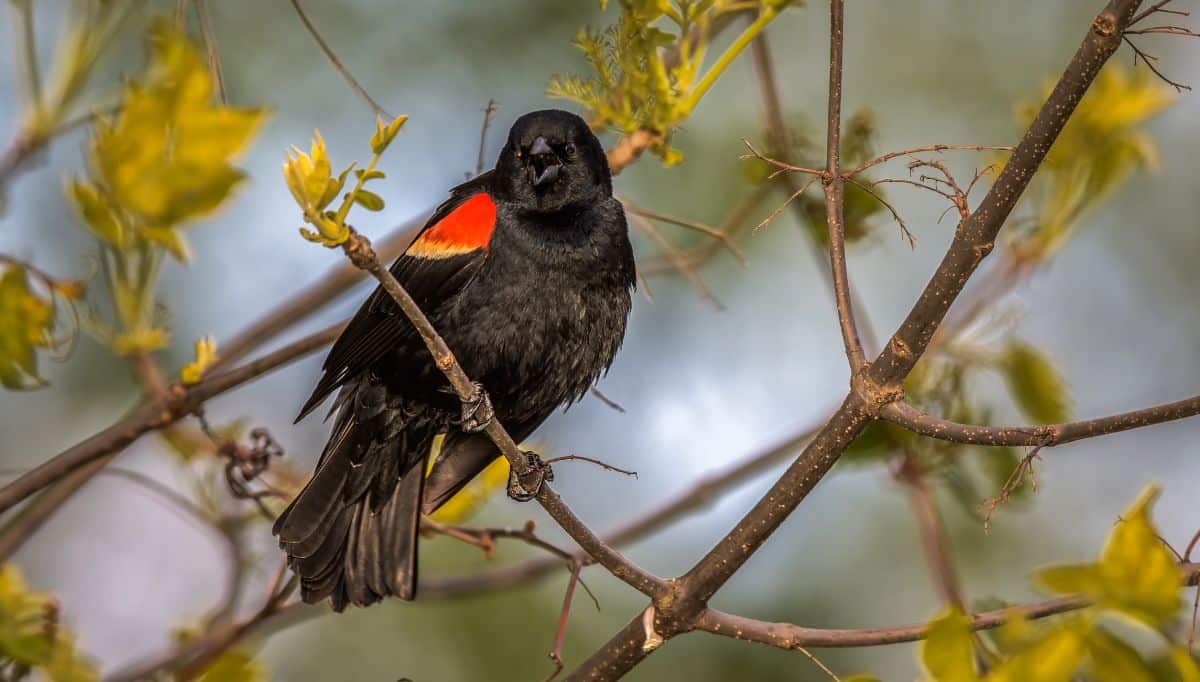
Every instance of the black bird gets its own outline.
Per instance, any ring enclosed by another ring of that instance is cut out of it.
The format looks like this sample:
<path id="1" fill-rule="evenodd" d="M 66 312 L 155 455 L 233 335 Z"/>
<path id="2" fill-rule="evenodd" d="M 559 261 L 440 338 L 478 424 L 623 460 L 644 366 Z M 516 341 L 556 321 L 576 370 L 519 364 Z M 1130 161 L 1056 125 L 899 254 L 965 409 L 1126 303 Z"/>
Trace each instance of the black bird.
<path id="1" fill-rule="evenodd" d="M 456 187 L 391 270 L 434 324 L 469 376 L 485 389 L 496 417 L 518 443 L 529 436 L 557 407 L 579 400 L 609 366 L 624 337 L 635 279 L 635 267 L 622 205 L 612 196 L 611 175 L 603 148 L 582 118 L 564 111 L 546 110 L 525 114 L 514 123 L 494 169 Z M 472 418 L 477 405 L 460 403 L 410 322 L 380 287 L 368 298 L 327 355 L 322 378 L 300 412 L 298 422 L 337 389 L 335 425 L 312 478 L 276 522 L 273 530 L 300 581 L 303 600 L 312 604 L 329 597 L 336 612 L 351 604 L 366 606 L 392 594 L 409 601 L 416 596 L 418 519 L 441 506 L 500 454 Z M 446 436 L 432 469 L 425 475 L 434 437 Z"/>

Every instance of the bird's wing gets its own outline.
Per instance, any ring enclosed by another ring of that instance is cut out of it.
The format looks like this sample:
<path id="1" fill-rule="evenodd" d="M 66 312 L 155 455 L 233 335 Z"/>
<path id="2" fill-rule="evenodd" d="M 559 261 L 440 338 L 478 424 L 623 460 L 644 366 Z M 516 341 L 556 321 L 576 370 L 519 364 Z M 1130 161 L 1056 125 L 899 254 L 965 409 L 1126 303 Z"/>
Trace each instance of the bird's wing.
<path id="1" fill-rule="evenodd" d="M 425 313 L 429 314 L 441 303 L 457 294 L 474 276 L 484 259 L 495 221 L 496 206 L 488 191 L 492 175 L 489 171 L 451 190 L 451 197 L 438 208 L 406 251 L 389 269 Z M 315 409 L 332 392 L 370 367 L 388 353 L 405 345 L 406 340 L 419 341 L 414 328 L 386 291 L 378 286 L 360 308 L 332 347 L 323 365 L 324 374 L 297 417 L 297 422 Z"/>

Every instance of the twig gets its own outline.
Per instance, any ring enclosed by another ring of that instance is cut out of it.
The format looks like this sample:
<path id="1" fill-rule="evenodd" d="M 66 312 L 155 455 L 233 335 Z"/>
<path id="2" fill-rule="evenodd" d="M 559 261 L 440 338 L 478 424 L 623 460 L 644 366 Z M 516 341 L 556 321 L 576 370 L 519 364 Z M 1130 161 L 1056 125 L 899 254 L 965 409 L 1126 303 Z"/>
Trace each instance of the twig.
<path id="1" fill-rule="evenodd" d="M 983 426 L 963 424 L 931 416 L 904 402 L 894 402 L 884 407 L 879 414 L 880 418 L 902 426 L 918 434 L 942 440 L 964 444 L 998 446 L 1051 447 L 1083 439 L 1106 435 L 1200 415 L 1200 395 L 1178 401 L 1093 419 L 1039 426 Z"/>
<path id="2" fill-rule="evenodd" d="M 597 387 L 593 386 L 590 390 L 591 395 L 599 400 L 608 407 L 622 414 L 626 413 L 625 408 L 615 401 L 610 398 L 598 389 Z"/>
<path id="3" fill-rule="evenodd" d="M 219 99 L 222 104 L 227 104 L 227 99 L 220 58 L 215 39 L 207 6 L 207 0 L 193 0 L 195 11 L 200 29 L 202 39 L 206 52 L 209 65 L 217 91 Z"/>
<path id="4" fill-rule="evenodd" d="M 651 220 L 686 228 L 708 236 L 714 239 L 744 266 L 747 264 L 745 257 L 737 247 L 727 233 L 704 224 L 667 215 L 646 209 L 636 205 L 626 198 L 622 197 L 621 201 L 627 211 Z"/>
<path id="5" fill-rule="evenodd" d="M 489 99 L 484 111 L 483 121 L 481 128 L 477 160 L 475 171 L 475 175 L 479 175 L 483 173 L 485 166 L 485 155 L 487 134 L 491 123 L 493 115 L 497 110 L 497 105 L 494 99 Z"/>
<path id="6" fill-rule="evenodd" d="M 1134 65 L 1136 66 L 1139 57 L 1146 66 L 1158 77 L 1163 81 L 1173 87 L 1178 92 L 1190 91 L 1192 87 L 1173 80 L 1164 74 L 1156 65 L 1158 58 L 1145 52 L 1138 47 L 1127 35 L 1123 35 L 1123 40 L 1134 51 Z"/>
<path id="7" fill-rule="evenodd" d="M 843 177 L 848 179 L 878 165 L 902 156 L 910 157 L 915 154 L 926 152 L 939 152 L 951 150 L 982 151 L 998 151 L 1013 152 L 1015 148 L 1011 146 L 952 145 L 937 144 L 886 153 L 877 157 L 843 173 Z"/>
<path id="8" fill-rule="evenodd" d="M 847 180 L 867 193 L 889 210 L 894 220 L 900 228 L 902 237 L 909 243 L 910 248 L 915 248 L 915 240 L 914 236 L 897 210 L 892 204 L 867 185 L 851 178 L 847 178 Z"/>
<path id="9" fill-rule="evenodd" d="M 555 462 L 568 461 L 581 461 L 590 463 L 598 466 L 606 470 L 638 478 L 637 471 L 623 469 L 606 463 L 601 460 L 574 454 L 552 458 L 544 461 L 545 464 L 551 464 Z"/>
<path id="10" fill-rule="evenodd" d="M 631 222 L 633 226 L 649 238 L 659 249 L 676 270 L 693 286 L 698 294 L 710 303 L 718 310 L 723 310 L 724 306 L 715 296 L 696 271 L 695 267 L 667 240 L 663 237 L 654 224 L 644 217 L 636 213 L 630 213 Z"/>
<path id="11" fill-rule="evenodd" d="M 318 31 L 301 6 L 299 0 L 290 0 L 301 21 L 335 68 L 347 83 L 367 104 L 378 117 L 386 121 L 391 121 L 394 117 L 375 101 L 340 60 Z"/>

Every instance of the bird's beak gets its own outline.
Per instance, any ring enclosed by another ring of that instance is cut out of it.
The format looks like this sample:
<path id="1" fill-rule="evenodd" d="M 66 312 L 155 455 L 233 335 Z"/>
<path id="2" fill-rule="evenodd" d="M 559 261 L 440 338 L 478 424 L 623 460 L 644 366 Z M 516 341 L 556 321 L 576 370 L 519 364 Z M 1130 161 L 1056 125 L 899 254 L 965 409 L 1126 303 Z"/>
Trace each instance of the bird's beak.
<path id="1" fill-rule="evenodd" d="M 559 175 L 561 168 L 561 162 L 544 137 L 540 136 L 534 140 L 529 152 L 531 176 L 533 186 L 538 187 L 553 182 Z"/>

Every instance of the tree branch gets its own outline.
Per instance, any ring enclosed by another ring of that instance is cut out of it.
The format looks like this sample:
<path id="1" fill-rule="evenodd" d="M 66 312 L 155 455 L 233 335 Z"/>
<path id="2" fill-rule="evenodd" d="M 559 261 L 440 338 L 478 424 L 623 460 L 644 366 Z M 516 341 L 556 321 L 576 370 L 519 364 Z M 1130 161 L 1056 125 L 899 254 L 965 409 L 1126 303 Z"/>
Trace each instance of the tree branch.
<path id="1" fill-rule="evenodd" d="M 962 424 L 932 416 L 902 401 L 892 402 L 880 410 L 880 418 L 904 427 L 915 433 L 940 440 L 975 445 L 1030 447 L 1048 447 L 1200 415 L 1200 395 L 1186 399 L 1133 411 L 1092 419 L 1058 424 L 1031 426 L 985 426 Z"/>
<path id="2" fill-rule="evenodd" d="M 655 600 L 657 632 L 666 638 L 694 628 L 709 599 L 756 551 L 802 501 L 882 407 L 902 396 L 899 385 L 925 350 L 939 324 L 977 266 L 992 248 L 994 239 L 1077 104 L 1107 60 L 1120 45 L 1122 33 L 1141 0 L 1112 0 L 1096 18 L 1077 52 L 1001 174 L 978 209 L 960 225 L 945 257 L 906 319 L 874 362 L 852 379 L 850 392 L 840 407 L 778 481 L 724 538 L 681 578 L 671 582 L 671 598 Z M 639 620 L 633 621 L 572 673 L 571 679 L 617 679 L 647 656 Z M 830 43 L 842 40 L 840 19 L 835 17 Z"/>
<path id="3" fill-rule="evenodd" d="M 830 56 L 827 124 L 826 166 L 822 179 L 825 195 L 826 214 L 829 236 L 829 249 L 839 324 L 851 373 L 857 374 L 866 363 L 854 316 L 846 264 L 844 210 L 844 180 L 840 171 L 841 135 L 840 129 L 841 115 L 844 30 L 844 0 L 831 0 Z"/>
<path id="4" fill-rule="evenodd" d="M 798 647 L 839 648 L 867 647 L 919 641 L 927 637 L 928 623 L 875 629 L 829 629 L 804 627 L 791 624 L 762 621 L 714 610 L 708 608 L 696 623 L 696 629 L 746 641 L 751 641 L 786 649 L 794 649 Z M 1015 612 L 1031 620 L 1043 618 L 1088 607 L 1093 603 L 1080 596 L 1070 596 L 969 615 L 970 627 L 974 631 L 996 628 L 1011 619 Z M 1200 564 L 1182 564 L 1185 575 L 1185 586 L 1193 586 L 1200 583 Z"/>
<path id="5" fill-rule="evenodd" d="M 106 461 L 146 433 L 169 425 L 193 412 L 207 401 L 329 344 L 341 331 L 342 325 L 338 324 L 299 340 L 267 355 L 234 369 L 213 376 L 191 387 L 176 384 L 170 387 L 161 399 L 150 401 L 137 408 L 128 416 L 109 427 L 52 458 L 0 489 L 0 514 L 7 511 L 30 495 L 86 465 L 102 460 Z M 15 547 L 8 539 L 11 526 L 0 537 L 0 560 L 6 560 Z"/>

